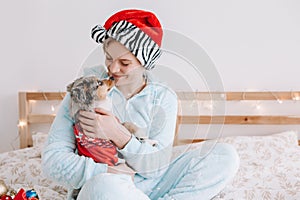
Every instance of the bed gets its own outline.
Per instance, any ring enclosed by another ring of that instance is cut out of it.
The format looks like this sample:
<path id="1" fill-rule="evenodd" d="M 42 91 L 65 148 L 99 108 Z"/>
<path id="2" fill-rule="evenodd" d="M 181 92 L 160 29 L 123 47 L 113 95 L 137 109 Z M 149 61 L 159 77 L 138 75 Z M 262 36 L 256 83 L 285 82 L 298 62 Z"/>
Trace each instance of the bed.
<path id="1" fill-rule="evenodd" d="M 218 124 L 233 125 L 240 126 L 242 130 L 243 125 L 274 125 L 278 126 L 285 125 L 300 125 L 300 116 L 294 115 L 286 115 L 282 116 L 274 115 L 204 115 L 184 113 L 182 105 L 187 102 L 204 101 L 214 99 L 227 101 L 272 101 L 280 99 L 280 101 L 293 101 L 300 97 L 300 92 L 287 92 L 224 92 L 220 93 L 202 92 L 177 92 L 179 103 L 179 110 L 177 118 L 176 134 L 173 151 L 173 159 L 187 149 L 200 148 L 206 143 L 203 140 L 228 143 L 233 145 L 237 150 L 240 157 L 240 167 L 235 177 L 213 200 L 227 199 L 267 199 L 293 200 L 300 199 L 300 150 L 298 136 L 298 131 L 292 130 L 279 131 L 273 134 L 249 136 L 215 136 L 203 138 L 198 138 L 194 136 L 188 139 L 181 136 L 180 127 L 185 124 Z M 49 103 L 51 101 L 60 102 L 66 93 L 59 92 L 19 92 L 19 123 L 20 149 L 0 154 L 0 180 L 3 180 L 9 188 L 16 190 L 23 188 L 26 190 L 35 189 L 41 199 L 65 199 L 67 192 L 66 188 L 46 178 L 41 171 L 41 151 L 44 142 L 47 137 L 46 131 L 33 133 L 32 127 L 37 124 L 50 124 L 55 117 L 55 113 L 32 113 L 32 103 L 38 101 Z"/>

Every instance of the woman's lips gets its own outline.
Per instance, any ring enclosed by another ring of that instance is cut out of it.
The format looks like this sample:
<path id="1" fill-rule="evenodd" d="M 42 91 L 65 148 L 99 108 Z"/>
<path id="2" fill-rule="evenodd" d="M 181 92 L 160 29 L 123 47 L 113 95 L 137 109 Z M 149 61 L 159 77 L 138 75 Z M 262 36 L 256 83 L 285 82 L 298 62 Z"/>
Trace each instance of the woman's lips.
<path id="1" fill-rule="evenodd" d="M 126 76 L 122 75 L 112 75 L 114 79 L 119 79 Z"/>

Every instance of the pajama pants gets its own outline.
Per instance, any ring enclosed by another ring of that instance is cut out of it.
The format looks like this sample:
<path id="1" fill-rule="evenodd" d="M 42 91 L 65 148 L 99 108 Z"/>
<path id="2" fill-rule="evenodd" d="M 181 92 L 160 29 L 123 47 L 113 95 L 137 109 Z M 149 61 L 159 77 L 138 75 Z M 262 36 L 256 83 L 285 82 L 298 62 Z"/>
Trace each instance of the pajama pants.
<path id="1" fill-rule="evenodd" d="M 200 200 L 210 199 L 217 195 L 222 189 L 224 189 L 227 183 L 232 180 L 238 169 L 239 163 L 239 158 L 235 149 L 228 144 L 223 144 L 219 143 L 214 145 L 210 152 L 206 154 L 203 154 L 203 149 L 195 149 L 184 153 L 171 162 L 167 170 L 156 185 L 153 186 L 151 194 L 148 196 L 136 187 L 130 176 L 119 174 L 107 174 L 109 173 L 100 174 L 89 180 L 85 184 L 82 188 L 78 196 L 77 200 L 116 200 L 120 199 L 125 200 L 170 200 L 172 199 L 177 200 L 202 199 Z"/>

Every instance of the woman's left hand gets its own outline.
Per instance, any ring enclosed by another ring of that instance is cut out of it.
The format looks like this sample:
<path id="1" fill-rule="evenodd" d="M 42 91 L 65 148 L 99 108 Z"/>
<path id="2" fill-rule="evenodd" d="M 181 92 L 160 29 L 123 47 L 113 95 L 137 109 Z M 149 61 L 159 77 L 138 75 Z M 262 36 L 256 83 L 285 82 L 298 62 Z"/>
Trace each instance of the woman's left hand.
<path id="1" fill-rule="evenodd" d="M 104 109 L 100 108 L 96 108 L 95 111 L 96 113 L 85 111 L 80 111 L 80 118 L 79 116 L 80 125 L 82 128 L 85 135 L 92 138 L 96 138 L 107 139 L 113 141 L 119 148 L 124 146 L 130 140 L 131 136 L 131 135 L 127 129 L 121 125 L 118 119 L 110 112 Z"/>

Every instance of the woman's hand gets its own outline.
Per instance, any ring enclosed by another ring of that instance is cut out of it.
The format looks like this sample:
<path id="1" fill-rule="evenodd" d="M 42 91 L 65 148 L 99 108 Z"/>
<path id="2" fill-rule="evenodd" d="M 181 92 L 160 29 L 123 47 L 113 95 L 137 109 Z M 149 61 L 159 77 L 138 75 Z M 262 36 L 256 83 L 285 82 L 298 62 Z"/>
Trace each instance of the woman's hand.
<path id="1" fill-rule="evenodd" d="M 119 164 L 115 166 L 108 166 L 107 172 L 109 173 L 118 174 L 125 174 L 130 175 L 133 181 L 134 181 L 134 179 L 135 171 L 124 163 L 120 163 L 122 164 Z"/>
<path id="2" fill-rule="evenodd" d="M 110 140 L 110 138 L 108 134 L 106 133 L 110 133 L 107 131 L 105 132 L 103 128 L 105 128 L 105 125 L 100 125 L 105 123 L 102 122 L 104 117 L 96 113 L 85 111 L 80 111 L 80 115 L 78 119 L 79 119 L 81 128 L 82 128 L 84 134 L 89 137 L 92 138 L 98 138 Z"/>
<path id="3" fill-rule="evenodd" d="M 121 149 L 127 144 L 131 137 L 130 133 L 125 127 L 121 125 L 118 119 L 110 112 L 106 110 L 100 108 L 96 108 L 95 111 L 96 113 L 85 111 L 80 111 L 79 121 L 85 135 L 92 138 L 98 138 L 110 140 L 119 148 Z"/>

